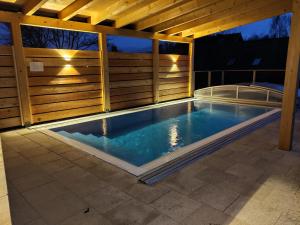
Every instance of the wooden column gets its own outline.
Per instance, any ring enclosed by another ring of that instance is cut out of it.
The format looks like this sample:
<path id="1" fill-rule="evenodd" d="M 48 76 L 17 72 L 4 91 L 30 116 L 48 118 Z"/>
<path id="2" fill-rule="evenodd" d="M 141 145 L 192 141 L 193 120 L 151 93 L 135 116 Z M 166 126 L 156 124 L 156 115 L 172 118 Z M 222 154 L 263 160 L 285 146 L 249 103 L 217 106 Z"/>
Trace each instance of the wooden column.
<path id="1" fill-rule="evenodd" d="M 195 85 L 195 80 L 194 63 L 194 46 L 195 41 L 194 40 L 190 43 L 189 44 L 189 97 L 193 97 L 194 93 Z"/>
<path id="2" fill-rule="evenodd" d="M 153 64 L 153 89 L 154 103 L 158 103 L 159 101 L 159 40 L 157 39 L 153 39 L 152 42 L 152 46 Z"/>
<path id="3" fill-rule="evenodd" d="M 279 145 L 279 149 L 288 151 L 292 149 L 293 139 L 293 134 L 295 117 L 295 113 L 297 93 L 299 78 L 299 66 L 300 44 L 300 0 L 294 0 L 293 5 L 293 13 L 291 27 L 291 31 L 289 43 L 287 60 L 285 77 L 284 90 L 281 118 L 280 129 Z"/>
<path id="4" fill-rule="evenodd" d="M 20 108 L 22 120 L 22 125 L 29 126 L 32 124 L 32 115 L 30 98 L 28 78 L 27 69 L 23 47 L 22 38 L 22 36 L 20 24 L 18 21 L 14 21 L 10 23 L 11 25 L 11 29 L 13 45 L 13 51 L 15 64 L 16 76 L 17 83 L 19 95 Z"/>
<path id="5" fill-rule="evenodd" d="M 100 55 L 101 75 L 102 92 L 103 106 L 103 111 L 109 111 L 111 110 L 110 101 L 110 92 L 109 73 L 108 53 L 107 46 L 107 41 L 106 34 L 100 33 L 98 34 L 99 50 Z"/>

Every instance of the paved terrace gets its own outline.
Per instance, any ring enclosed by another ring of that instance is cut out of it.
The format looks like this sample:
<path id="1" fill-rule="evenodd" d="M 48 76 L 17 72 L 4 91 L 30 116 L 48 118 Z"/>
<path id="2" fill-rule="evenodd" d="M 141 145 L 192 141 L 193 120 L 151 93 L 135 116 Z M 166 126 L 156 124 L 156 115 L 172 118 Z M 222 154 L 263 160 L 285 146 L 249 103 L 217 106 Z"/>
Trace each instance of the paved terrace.
<path id="1" fill-rule="evenodd" d="M 293 225 L 300 224 L 300 153 L 300 137 L 295 146 L 295 152 L 284 152 L 276 149 L 279 122 L 277 121 L 223 148 L 214 154 L 189 166 L 152 187 L 137 183 L 136 178 L 119 169 L 43 134 L 25 129 L 2 134 L 4 152 L 12 217 L 15 225 L 109 225 L 113 224 L 126 225 L 144 224 L 151 225 L 173 225 L 177 224 L 198 225 L 222 224 L 239 225 Z M 300 114 L 298 114 L 296 132 L 298 138 L 300 133 Z"/>

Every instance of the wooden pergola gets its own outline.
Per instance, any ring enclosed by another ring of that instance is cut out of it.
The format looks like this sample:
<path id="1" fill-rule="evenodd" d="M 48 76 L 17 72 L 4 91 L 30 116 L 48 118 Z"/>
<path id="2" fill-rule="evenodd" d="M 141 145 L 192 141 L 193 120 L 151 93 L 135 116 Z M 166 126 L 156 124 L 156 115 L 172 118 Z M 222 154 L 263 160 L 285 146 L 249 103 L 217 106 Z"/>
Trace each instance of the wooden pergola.
<path id="1" fill-rule="evenodd" d="M 106 35 L 118 35 L 153 39 L 153 88 L 155 103 L 158 97 L 159 63 L 159 40 L 189 43 L 189 57 L 190 61 L 189 68 L 189 96 L 193 96 L 194 84 L 193 59 L 194 39 L 207 35 L 222 31 L 289 12 L 293 13 L 290 39 L 286 69 L 285 83 L 280 132 L 279 149 L 290 150 L 292 146 L 293 128 L 299 76 L 298 75 L 300 48 L 300 0 L 105 0 L 0 0 L 0 22 L 10 23 L 11 27 L 17 80 L 20 96 L 22 116 L 24 121 L 31 121 L 30 97 L 28 90 L 28 78 L 20 26 L 25 25 L 97 33 L 99 37 L 101 71 L 103 79 L 102 85 L 104 90 L 103 98 L 104 110 L 109 109 L 109 70 L 106 43 Z"/>

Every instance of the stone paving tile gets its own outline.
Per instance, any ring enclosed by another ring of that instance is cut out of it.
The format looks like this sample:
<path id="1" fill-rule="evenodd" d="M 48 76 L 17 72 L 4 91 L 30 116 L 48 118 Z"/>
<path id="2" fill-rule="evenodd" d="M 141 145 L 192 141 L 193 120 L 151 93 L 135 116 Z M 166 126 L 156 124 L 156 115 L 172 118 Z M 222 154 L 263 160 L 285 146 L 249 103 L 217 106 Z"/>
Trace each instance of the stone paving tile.
<path id="1" fill-rule="evenodd" d="M 250 182 L 254 182 L 258 180 L 263 174 L 262 171 L 261 171 L 256 168 L 252 166 L 246 165 L 240 163 L 236 163 L 238 164 L 235 164 L 224 172 L 238 177 L 246 180 Z"/>
<path id="2" fill-rule="evenodd" d="M 145 203 L 150 203 L 156 200 L 162 196 L 163 195 L 170 191 L 171 190 L 167 187 L 163 185 L 159 184 L 155 184 L 155 186 L 149 186 L 144 184 L 138 183 L 136 183 L 129 187 L 125 192 L 130 195 L 134 198 Z"/>
<path id="3" fill-rule="evenodd" d="M 193 212 L 198 208 L 200 207 L 201 203 L 195 201 L 181 194 L 171 191 L 160 198 L 151 204 L 152 206 L 162 213 L 168 216 L 174 220 L 178 222 L 179 222 L 184 218 Z"/>
<path id="4" fill-rule="evenodd" d="M 227 209 L 226 209 L 225 213 L 231 216 L 241 220 L 244 221 L 250 225 L 270 225 L 275 224 L 278 220 L 281 214 L 281 211 L 274 208 L 270 205 L 265 204 L 262 202 L 255 199 L 255 197 L 250 197 L 248 198 L 244 197 L 240 197 Z"/>
<path id="5" fill-rule="evenodd" d="M 76 214 L 66 219 L 66 220 L 59 224 L 60 225 L 112 225 L 112 223 L 107 219 L 95 211 L 94 209 L 90 208 L 88 208 L 90 209 L 82 213 Z"/>
<path id="6" fill-rule="evenodd" d="M 27 225 L 47 225 L 47 223 L 42 219 L 38 219 L 34 220 L 28 223 L 25 224 Z"/>
<path id="7" fill-rule="evenodd" d="M 74 150 L 70 150 L 72 151 L 68 151 L 61 154 L 62 157 L 71 161 L 77 160 L 85 156 L 87 156 L 87 153 L 83 152 L 84 151 Z"/>
<path id="8" fill-rule="evenodd" d="M 42 217 L 47 223 L 52 225 L 59 224 L 59 223 L 76 214 L 84 213 L 84 212 L 88 207 L 87 203 L 86 203 L 78 198 L 73 194 L 69 192 L 65 193 L 47 201 L 41 201 L 36 204 L 33 206 L 35 209 Z"/>
<path id="9" fill-rule="evenodd" d="M 84 199 L 89 205 L 91 207 L 95 208 L 98 212 L 103 213 L 104 213 L 116 207 L 126 201 L 130 200 L 131 198 L 130 196 L 124 193 L 113 187 L 109 187 L 104 190 L 99 190 L 95 192 L 84 197 Z"/>
<path id="10" fill-rule="evenodd" d="M 132 200 L 124 202 L 117 207 L 105 213 L 105 216 L 111 220 L 114 224 L 127 225 L 125 224 L 132 225 L 142 225 L 147 224 L 154 220 L 155 218 L 159 216 L 159 212 L 152 208 L 135 200 Z"/>
<path id="11" fill-rule="evenodd" d="M 14 225 L 24 225 L 34 220 L 39 218 L 39 215 L 17 191 L 13 191 L 12 187 L 10 187 L 9 192 L 9 198 L 11 210 L 12 221 Z"/>
<path id="12" fill-rule="evenodd" d="M 178 223 L 173 220 L 169 217 L 165 215 L 161 214 L 149 223 L 146 225 L 178 225 Z"/>
<path id="13" fill-rule="evenodd" d="M 183 219 L 182 224 L 185 225 L 209 225 L 213 224 L 222 225 L 229 225 L 231 220 L 232 220 L 231 217 L 218 210 L 204 204 L 202 204 L 200 208 L 199 208 L 190 215 L 187 216 Z"/>
<path id="14" fill-rule="evenodd" d="M 88 157 L 83 157 L 73 161 L 73 163 L 74 163 L 84 169 L 87 169 L 97 166 L 97 162 L 94 158 L 96 157 L 90 156 L 86 156 Z"/>
<path id="15" fill-rule="evenodd" d="M 59 172 L 63 170 L 74 166 L 74 164 L 73 164 L 67 160 L 66 160 L 62 158 L 54 161 L 53 161 L 40 165 L 41 168 L 45 171 L 50 174 L 53 174 Z"/>
<path id="16" fill-rule="evenodd" d="M 238 193 L 226 188 L 217 186 L 211 184 L 207 184 L 193 192 L 189 196 L 191 199 L 199 201 L 221 211 L 223 211 L 229 206 L 237 199 L 239 195 Z"/>
<path id="17" fill-rule="evenodd" d="M 42 202 L 49 201 L 55 198 L 68 192 L 68 190 L 66 189 L 60 184 L 54 181 L 37 187 L 30 190 L 22 193 L 22 194 L 27 201 L 28 202 L 32 205 L 34 206 Z"/>
<path id="18" fill-rule="evenodd" d="M 39 171 L 37 172 L 31 173 L 28 175 L 18 178 L 14 179 L 12 182 L 18 191 L 23 192 L 39 186 L 47 183 L 51 182 L 53 179 L 45 173 L 41 172 L 43 171 Z"/>
<path id="19" fill-rule="evenodd" d="M 194 177 L 186 176 L 185 173 L 179 172 L 176 173 L 166 178 L 162 183 L 174 190 L 183 194 L 187 195 L 199 188 L 206 184 L 205 183 L 205 182 L 198 179 Z"/>

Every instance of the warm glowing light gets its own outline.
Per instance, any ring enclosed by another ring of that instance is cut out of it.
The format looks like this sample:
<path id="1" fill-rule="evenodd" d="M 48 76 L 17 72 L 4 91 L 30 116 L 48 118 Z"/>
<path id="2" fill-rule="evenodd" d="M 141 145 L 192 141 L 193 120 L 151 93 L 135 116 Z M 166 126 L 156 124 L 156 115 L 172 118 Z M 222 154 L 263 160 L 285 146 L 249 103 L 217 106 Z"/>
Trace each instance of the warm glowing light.
<path id="1" fill-rule="evenodd" d="M 179 55 L 170 55 L 170 59 L 174 62 L 172 63 L 176 63 L 178 61 Z"/>
<path id="2" fill-rule="evenodd" d="M 177 124 L 176 124 L 172 125 L 172 126 L 169 131 L 170 143 L 172 146 L 176 146 L 178 143 L 179 136 L 178 133 L 178 128 Z"/>
<path id="3" fill-rule="evenodd" d="M 63 67 L 68 68 L 72 68 L 72 65 L 71 64 L 67 64 Z"/>
<path id="4" fill-rule="evenodd" d="M 66 61 L 71 61 L 71 57 L 69 56 L 65 56 L 67 55 L 63 56 L 63 57 L 65 60 Z"/>

